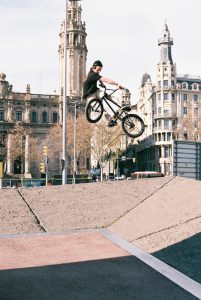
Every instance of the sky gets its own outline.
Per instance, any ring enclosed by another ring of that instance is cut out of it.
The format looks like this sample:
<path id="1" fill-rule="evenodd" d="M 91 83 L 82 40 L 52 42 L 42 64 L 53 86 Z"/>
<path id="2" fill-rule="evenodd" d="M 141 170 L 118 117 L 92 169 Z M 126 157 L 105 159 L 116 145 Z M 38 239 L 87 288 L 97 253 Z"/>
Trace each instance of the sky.
<path id="1" fill-rule="evenodd" d="M 142 77 L 145 72 L 150 73 L 153 85 L 156 81 L 156 67 L 160 57 L 160 50 L 158 46 L 158 40 L 161 36 L 165 19 L 174 42 L 172 49 L 173 62 L 177 64 L 177 73 L 201 76 L 201 47 L 200 22 L 201 0 L 165 0 L 146 0 L 142 1 L 136 0 L 83 0 L 79 2 L 82 7 L 82 21 L 86 22 L 87 39 L 86 41 L 88 50 L 87 61 L 87 72 L 95 60 L 100 59 L 103 63 L 104 67 L 101 74 L 120 83 L 130 90 L 132 101 L 136 101 Z M 7 75 L 6 79 L 13 85 L 13 91 L 24 92 L 28 82 L 31 86 L 31 93 L 42 93 L 53 94 L 55 90 L 58 94 L 59 76 L 59 67 L 58 52 L 60 24 L 64 18 L 65 10 L 65 0 L 0 0 L 0 72 L 3 71 Z"/>

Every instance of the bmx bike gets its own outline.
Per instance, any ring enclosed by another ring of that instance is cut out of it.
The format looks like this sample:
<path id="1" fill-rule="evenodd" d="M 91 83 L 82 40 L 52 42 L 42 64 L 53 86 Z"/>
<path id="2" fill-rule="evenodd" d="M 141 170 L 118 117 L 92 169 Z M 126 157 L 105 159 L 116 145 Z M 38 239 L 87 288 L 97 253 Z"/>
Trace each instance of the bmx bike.
<path id="1" fill-rule="evenodd" d="M 91 123 L 95 123 L 99 121 L 102 117 L 104 111 L 104 107 L 103 103 L 105 102 L 110 109 L 113 113 L 114 114 L 112 118 L 116 123 L 117 120 L 121 121 L 122 128 L 126 135 L 132 138 L 135 138 L 140 136 L 143 134 L 145 127 L 143 120 L 138 115 L 133 113 L 128 113 L 131 111 L 131 107 L 127 105 L 125 106 L 121 106 L 117 103 L 111 98 L 111 95 L 117 91 L 119 89 L 109 89 L 105 87 L 107 86 L 102 85 L 101 86 L 104 90 L 104 94 L 102 98 L 98 99 L 98 98 L 91 99 L 87 104 L 86 106 L 85 113 L 87 120 Z M 113 103 L 117 108 L 117 110 L 114 110 L 112 106 Z M 109 94 L 107 94 L 106 90 L 107 91 L 113 91 Z"/>

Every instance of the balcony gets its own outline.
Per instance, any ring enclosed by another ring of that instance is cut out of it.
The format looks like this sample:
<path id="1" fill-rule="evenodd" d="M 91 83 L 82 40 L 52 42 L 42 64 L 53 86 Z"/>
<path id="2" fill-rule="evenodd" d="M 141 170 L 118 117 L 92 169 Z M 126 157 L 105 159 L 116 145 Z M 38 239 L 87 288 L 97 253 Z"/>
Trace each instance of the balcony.
<path id="1" fill-rule="evenodd" d="M 158 45 L 162 44 L 163 43 L 169 44 L 173 45 L 173 38 L 165 37 L 158 39 Z"/>
<path id="2" fill-rule="evenodd" d="M 166 132 L 175 131 L 176 127 L 173 125 L 169 125 L 171 126 L 160 126 L 156 127 L 153 129 L 153 133 L 157 133 Z"/>
<path id="3" fill-rule="evenodd" d="M 156 87 L 156 91 L 163 91 L 166 90 L 164 91 L 175 90 L 176 88 L 176 87 L 172 85 L 168 85 L 170 86 L 158 86 Z"/>
<path id="4" fill-rule="evenodd" d="M 177 118 L 177 114 L 175 113 L 164 113 L 166 114 L 162 113 L 164 114 L 160 113 L 162 114 L 154 114 L 154 119 L 164 119 Z"/>

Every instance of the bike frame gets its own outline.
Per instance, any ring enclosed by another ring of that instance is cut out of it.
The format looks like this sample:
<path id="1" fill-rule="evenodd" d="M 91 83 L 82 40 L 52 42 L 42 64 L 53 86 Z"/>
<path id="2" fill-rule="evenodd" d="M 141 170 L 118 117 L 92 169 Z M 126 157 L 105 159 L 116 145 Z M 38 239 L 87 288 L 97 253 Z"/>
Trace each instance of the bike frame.
<path id="1" fill-rule="evenodd" d="M 105 87 L 104 86 L 105 91 L 104 89 L 104 95 L 101 99 L 105 101 L 108 106 L 114 114 L 115 116 L 116 112 L 112 107 L 109 102 L 113 103 L 115 105 L 119 108 L 121 109 L 121 106 L 113 100 L 107 97 L 110 96 L 115 93 L 118 89 L 112 90 L 114 89 L 108 89 Z M 106 92 L 106 89 L 107 91 L 109 90 L 113 92 L 108 95 Z M 120 119 L 120 116 L 117 117 Z"/>

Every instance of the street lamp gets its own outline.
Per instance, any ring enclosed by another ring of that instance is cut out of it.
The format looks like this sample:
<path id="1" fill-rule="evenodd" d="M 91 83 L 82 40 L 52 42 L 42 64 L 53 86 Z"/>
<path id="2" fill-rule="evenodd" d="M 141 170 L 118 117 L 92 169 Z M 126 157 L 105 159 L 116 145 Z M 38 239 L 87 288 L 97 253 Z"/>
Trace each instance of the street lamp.
<path id="1" fill-rule="evenodd" d="M 63 83 L 64 81 L 63 94 L 63 122 L 62 141 L 63 150 L 62 153 L 62 159 L 64 163 L 62 167 L 62 183 L 63 185 L 67 183 L 67 163 L 66 144 L 66 128 L 67 108 L 67 102 L 66 104 L 67 98 L 66 100 L 67 96 L 67 14 L 68 4 L 68 0 L 65 0 L 65 12 L 64 31 L 64 76 Z"/>
<path id="2" fill-rule="evenodd" d="M 67 113 L 67 16 L 68 6 L 68 2 L 80 1 L 82 0 L 65 0 L 65 12 L 64 31 L 64 76 L 63 80 L 64 84 L 63 91 L 63 124 L 62 143 L 62 148 L 63 146 L 62 153 L 62 183 L 64 186 L 67 182 L 67 152 L 66 150 L 67 146 L 66 139 L 67 141 L 66 135 L 66 131 L 67 123 L 66 125 Z"/>
<path id="3" fill-rule="evenodd" d="M 77 172 L 76 164 L 77 160 L 76 159 L 76 124 L 77 112 L 78 104 L 76 100 L 74 102 L 74 156 L 73 154 L 74 158 L 74 164 L 73 171 L 74 183 L 76 183 L 76 172 L 77 174 L 76 170 Z"/>

